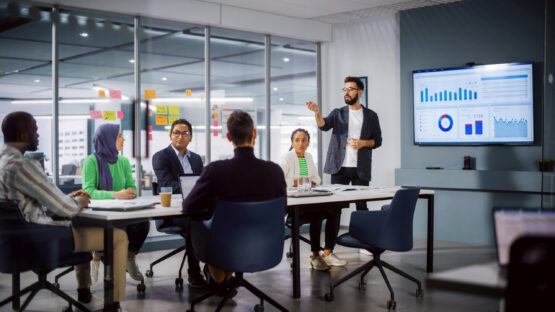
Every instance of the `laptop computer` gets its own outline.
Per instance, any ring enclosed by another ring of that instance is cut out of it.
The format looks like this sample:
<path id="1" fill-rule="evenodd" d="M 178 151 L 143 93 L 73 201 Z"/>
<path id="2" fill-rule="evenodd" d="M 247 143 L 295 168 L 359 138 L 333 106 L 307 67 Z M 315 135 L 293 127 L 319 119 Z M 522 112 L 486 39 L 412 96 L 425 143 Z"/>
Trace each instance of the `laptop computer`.
<path id="1" fill-rule="evenodd" d="M 181 192 L 183 200 L 184 200 L 193 188 L 200 176 L 201 175 L 195 174 L 181 174 L 180 177 Z"/>
<path id="2" fill-rule="evenodd" d="M 528 234 L 535 235 L 542 235 L 555 236 L 555 211 L 543 211 L 536 209 L 521 209 L 523 210 L 495 208 L 493 212 L 494 229 L 498 263 L 502 274 L 506 277 L 506 268 L 509 263 L 510 253 L 510 247 L 513 242 L 520 237 Z"/>

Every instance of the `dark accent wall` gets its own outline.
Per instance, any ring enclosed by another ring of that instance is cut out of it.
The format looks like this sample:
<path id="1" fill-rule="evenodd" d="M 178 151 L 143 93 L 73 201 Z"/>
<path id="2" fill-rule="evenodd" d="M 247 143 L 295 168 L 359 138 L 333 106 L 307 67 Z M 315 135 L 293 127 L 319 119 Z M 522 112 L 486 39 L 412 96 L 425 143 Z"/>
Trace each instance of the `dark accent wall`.
<path id="1" fill-rule="evenodd" d="M 537 160 L 542 157 L 543 139 L 542 115 L 544 103 L 545 0 L 470 0 L 410 10 L 400 12 L 401 127 L 401 168 L 396 170 L 396 184 L 406 186 L 423 186 L 436 189 L 436 210 L 435 221 L 436 239 L 487 244 L 493 244 L 491 212 L 492 207 L 541 207 L 542 175 L 538 170 Z M 535 144 L 531 146 L 488 145 L 484 146 L 417 146 L 413 142 L 412 70 L 465 66 L 469 62 L 480 64 L 508 63 L 534 61 Z M 464 156 L 475 157 L 475 170 L 471 172 L 461 170 Z M 423 236 L 425 218 L 420 214 L 415 219 L 415 236 Z M 425 170 L 426 166 L 442 166 L 443 170 Z M 426 209 L 418 209 L 417 213 L 422 214 Z"/>

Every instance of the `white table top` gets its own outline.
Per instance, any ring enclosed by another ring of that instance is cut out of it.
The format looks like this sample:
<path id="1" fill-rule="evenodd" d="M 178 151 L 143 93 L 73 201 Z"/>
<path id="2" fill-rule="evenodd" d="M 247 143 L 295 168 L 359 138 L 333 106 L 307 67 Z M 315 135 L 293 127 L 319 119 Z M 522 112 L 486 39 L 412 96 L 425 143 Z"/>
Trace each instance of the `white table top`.
<path id="1" fill-rule="evenodd" d="M 156 205 L 154 209 L 145 209 L 133 211 L 120 212 L 116 211 L 96 211 L 89 209 L 83 210 L 77 216 L 95 219 L 109 221 L 158 217 L 175 216 L 182 214 L 182 196 L 179 194 L 174 194 L 172 197 L 171 207 L 163 207 Z M 373 188 L 362 190 L 340 191 L 336 192 L 332 195 L 328 196 L 322 196 L 298 198 L 287 197 L 287 202 L 288 206 L 313 204 L 321 203 L 354 201 L 361 200 L 378 200 L 383 198 L 384 200 L 392 198 L 396 190 L 400 189 L 400 187 L 388 187 L 386 188 Z M 434 194 L 433 190 L 421 190 L 420 194 Z M 152 197 L 157 198 L 155 196 L 142 196 L 146 198 Z"/>

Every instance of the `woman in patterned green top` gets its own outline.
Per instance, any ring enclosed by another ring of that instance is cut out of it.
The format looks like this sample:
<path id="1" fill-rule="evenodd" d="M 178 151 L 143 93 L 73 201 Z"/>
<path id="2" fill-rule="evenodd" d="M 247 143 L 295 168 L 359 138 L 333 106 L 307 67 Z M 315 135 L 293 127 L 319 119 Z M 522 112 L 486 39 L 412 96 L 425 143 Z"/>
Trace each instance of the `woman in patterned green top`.
<path id="1" fill-rule="evenodd" d="M 338 209 L 331 208 L 308 212 L 301 212 L 300 219 L 305 223 L 310 222 L 311 258 L 311 265 L 313 269 L 320 270 L 327 270 L 332 266 L 343 266 L 348 262 L 337 257 L 333 252 L 338 232 L 340 212 Z M 318 185 L 321 181 L 316 168 L 311 154 L 306 151 L 309 145 L 310 136 L 307 130 L 303 129 L 297 129 L 292 133 L 291 140 L 292 143 L 290 151 L 282 157 L 280 164 L 284 172 L 285 178 L 289 186 L 296 186 L 296 181 L 299 177 L 306 176 L 311 177 L 313 185 Z M 320 255 L 320 236 L 322 221 L 326 218 L 325 235 L 325 246 L 322 255 Z"/>

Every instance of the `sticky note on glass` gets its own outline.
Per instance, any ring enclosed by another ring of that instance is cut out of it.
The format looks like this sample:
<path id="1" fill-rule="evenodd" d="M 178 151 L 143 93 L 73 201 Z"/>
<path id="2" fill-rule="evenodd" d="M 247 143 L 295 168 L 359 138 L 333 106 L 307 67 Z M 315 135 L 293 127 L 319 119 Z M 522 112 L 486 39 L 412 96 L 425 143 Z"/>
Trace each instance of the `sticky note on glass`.
<path id="1" fill-rule="evenodd" d="M 178 120 L 179 118 L 179 116 L 169 116 L 169 125 L 172 125 L 174 121 Z"/>
<path id="2" fill-rule="evenodd" d="M 116 119 L 116 111 L 104 111 L 103 115 L 103 119 L 106 120 L 115 121 Z"/>
<path id="3" fill-rule="evenodd" d="M 98 97 L 103 98 L 105 98 L 106 97 L 105 90 L 98 90 Z"/>
<path id="4" fill-rule="evenodd" d="M 186 96 L 191 96 L 192 94 L 192 90 L 190 89 L 186 89 L 185 92 L 186 90 L 185 94 L 186 92 Z"/>
<path id="5" fill-rule="evenodd" d="M 219 113 L 214 113 L 213 116 L 213 118 L 217 119 L 221 118 L 220 117 Z"/>
<path id="6" fill-rule="evenodd" d="M 109 97 L 112 99 L 121 99 L 122 95 L 121 97 L 121 91 L 119 90 L 109 90 Z"/>
<path id="7" fill-rule="evenodd" d="M 153 130 L 152 125 L 149 125 L 148 128 L 148 132 L 152 132 Z"/>
<path id="8" fill-rule="evenodd" d="M 216 127 L 218 126 L 218 121 L 216 120 L 213 121 L 213 126 Z"/>
<path id="9" fill-rule="evenodd" d="M 102 111 L 98 110 L 91 110 L 90 113 L 90 118 L 93 119 L 103 119 L 103 115 Z"/>
<path id="10" fill-rule="evenodd" d="M 148 140 L 151 141 L 152 141 L 152 135 L 150 132 L 148 135 Z"/>
<path id="11" fill-rule="evenodd" d="M 172 115 L 178 115 L 180 114 L 180 110 L 179 106 L 168 106 L 169 110 L 169 114 Z"/>
<path id="12" fill-rule="evenodd" d="M 218 136 L 218 130 L 213 130 L 213 136 Z"/>
<path id="13" fill-rule="evenodd" d="M 163 105 L 156 105 L 156 114 L 159 115 L 167 115 L 167 106 Z"/>
<path id="14" fill-rule="evenodd" d="M 156 125 L 168 125 L 168 123 L 167 116 L 156 116 Z"/>
<path id="15" fill-rule="evenodd" d="M 124 112 L 122 111 L 117 111 L 117 118 L 119 119 L 123 119 L 124 117 Z"/>
<path id="16" fill-rule="evenodd" d="M 155 99 L 156 97 L 156 91 L 154 90 L 146 90 L 144 91 L 145 93 L 145 99 Z"/>

